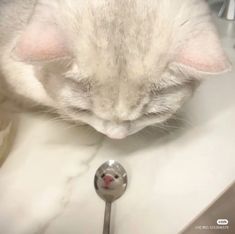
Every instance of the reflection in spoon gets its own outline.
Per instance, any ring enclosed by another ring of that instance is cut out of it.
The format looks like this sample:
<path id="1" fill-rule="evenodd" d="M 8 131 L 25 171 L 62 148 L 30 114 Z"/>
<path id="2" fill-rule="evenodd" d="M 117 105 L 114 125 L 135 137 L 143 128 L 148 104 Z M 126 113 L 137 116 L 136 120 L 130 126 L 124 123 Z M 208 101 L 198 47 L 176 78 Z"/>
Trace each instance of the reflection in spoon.
<path id="1" fill-rule="evenodd" d="M 105 163 L 99 167 L 95 175 L 94 184 L 97 194 L 106 202 L 105 215 L 104 223 L 103 234 L 109 234 L 110 232 L 110 221 L 111 207 L 111 203 L 121 197 L 125 191 L 127 186 L 127 174 L 125 170 L 121 165 L 121 164 L 116 161 L 112 160 L 110 160 Z"/>

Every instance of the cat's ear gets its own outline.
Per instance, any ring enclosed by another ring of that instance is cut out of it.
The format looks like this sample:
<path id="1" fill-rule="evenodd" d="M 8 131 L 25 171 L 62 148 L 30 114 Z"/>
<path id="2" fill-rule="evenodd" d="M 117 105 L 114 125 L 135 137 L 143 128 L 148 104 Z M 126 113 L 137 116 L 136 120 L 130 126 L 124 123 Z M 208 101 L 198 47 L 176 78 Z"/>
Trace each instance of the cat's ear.
<path id="1" fill-rule="evenodd" d="M 16 42 L 16 44 L 12 52 L 12 57 L 19 61 L 28 62 L 33 62 L 48 61 L 61 58 L 67 57 L 70 55 L 67 43 L 65 37 L 63 33 L 58 26 L 53 18 L 49 8 L 48 9 L 44 7 L 44 9 L 37 9 L 35 14 L 30 21 L 29 24 L 21 34 Z"/>
<path id="2" fill-rule="evenodd" d="M 40 24 L 34 24 L 29 26 L 23 34 L 22 34 L 17 42 L 15 47 L 12 52 L 13 58 L 20 61 L 29 62 L 35 62 L 52 60 L 61 58 L 69 56 L 69 51 L 67 47 L 66 42 L 63 38 L 61 34 L 54 25 L 45 25 L 38 23 Z"/>
<path id="3" fill-rule="evenodd" d="M 185 72 L 190 73 L 198 73 L 199 75 L 214 74 L 218 74 L 226 72 L 231 70 L 231 64 L 229 61 L 222 48 L 218 37 L 216 31 L 213 27 L 209 28 L 209 29 L 198 34 L 194 37 L 188 40 L 184 46 L 182 46 L 177 55 L 174 63 L 171 64 L 171 67 L 178 67 Z"/>

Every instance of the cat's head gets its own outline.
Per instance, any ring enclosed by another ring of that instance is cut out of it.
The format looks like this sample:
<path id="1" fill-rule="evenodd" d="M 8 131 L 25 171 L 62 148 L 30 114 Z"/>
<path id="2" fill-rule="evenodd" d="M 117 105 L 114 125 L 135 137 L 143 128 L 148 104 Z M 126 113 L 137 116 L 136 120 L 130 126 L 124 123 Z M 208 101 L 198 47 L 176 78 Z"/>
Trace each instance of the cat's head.
<path id="1" fill-rule="evenodd" d="M 108 5 L 104 8 L 90 5 L 81 10 L 68 8 L 66 13 L 59 11 L 59 18 L 53 16 L 49 9 L 36 9 L 35 15 L 17 43 L 14 52 L 21 61 L 33 63 L 36 75 L 43 85 L 48 94 L 54 101 L 54 107 L 62 114 L 76 121 L 82 121 L 90 125 L 100 132 L 112 138 L 120 139 L 132 134 L 150 125 L 164 122 L 172 116 L 192 94 L 196 86 L 205 75 L 222 73 L 230 69 L 230 65 L 222 50 L 215 30 L 210 21 L 207 7 L 202 2 L 195 7 L 195 11 L 191 13 L 191 8 L 187 5 L 190 1 L 179 1 L 183 9 L 175 11 L 168 19 L 156 9 L 146 7 L 141 13 L 135 5 L 125 8 L 118 4 L 113 6 Z M 170 10 L 162 8 L 163 11 Z"/>

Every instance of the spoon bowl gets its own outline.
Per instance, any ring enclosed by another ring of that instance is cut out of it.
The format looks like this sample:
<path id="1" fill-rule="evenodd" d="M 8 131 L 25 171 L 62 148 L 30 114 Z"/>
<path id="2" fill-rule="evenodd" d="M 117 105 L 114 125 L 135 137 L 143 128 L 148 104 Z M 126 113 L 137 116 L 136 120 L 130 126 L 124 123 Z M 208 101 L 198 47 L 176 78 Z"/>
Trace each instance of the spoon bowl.
<path id="1" fill-rule="evenodd" d="M 94 180 L 94 183 L 95 189 L 97 193 L 106 203 L 105 215 L 104 224 L 103 234 L 109 234 L 110 232 L 110 223 L 111 207 L 111 203 L 119 198 L 123 195 L 126 190 L 127 186 L 127 175 L 126 171 L 119 162 L 113 160 L 109 160 L 100 166 L 96 172 Z"/>
<path id="2" fill-rule="evenodd" d="M 116 161 L 112 160 L 109 160 L 99 167 L 95 175 L 94 184 L 97 194 L 105 201 L 113 202 L 114 201 L 121 197 L 125 191 L 127 186 L 127 174 L 125 170 L 121 165 L 121 164 Z"/>

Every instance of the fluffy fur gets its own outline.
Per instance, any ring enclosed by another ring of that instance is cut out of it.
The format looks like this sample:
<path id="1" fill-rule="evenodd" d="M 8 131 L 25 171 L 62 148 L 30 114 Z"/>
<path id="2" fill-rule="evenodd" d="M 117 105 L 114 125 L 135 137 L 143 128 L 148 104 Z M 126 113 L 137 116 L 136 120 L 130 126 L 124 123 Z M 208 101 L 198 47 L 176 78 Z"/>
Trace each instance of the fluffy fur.
<path id="1" fill-rule="evenodd" d="M 13 141 L 15 131 L 13 117 L 9 115 L 8 111 L 7 110 L 6 112 L 2 106 L 3 99 L 2 101 L 0 97 L 0 106 L 1 110 L 0 117 L 0 168 L 1 166 L 5 160 L 11 147 L 11 144 Z"/>
<path id="2" fill-rule="evenodd" d="M 150 125 L 164 122 L 172 116 L 192 94 L 196 86 L 205 75 L 222 73 L 230 69 L 230 65 L 220 46 L 216 31 L 211 22 L 208 6 L 203 0 L 105 0 L 89 1 L 73 0 L 34 1 L 0 0 L 0 86 L 1 92 L 22 102 L 51 107 L 62 115 L 74 121 L 81 121 L 92 126 L 97 130 L 112 138 L 123 138 L 136 132 Z"/>

